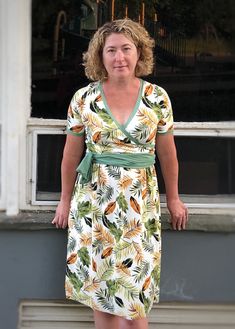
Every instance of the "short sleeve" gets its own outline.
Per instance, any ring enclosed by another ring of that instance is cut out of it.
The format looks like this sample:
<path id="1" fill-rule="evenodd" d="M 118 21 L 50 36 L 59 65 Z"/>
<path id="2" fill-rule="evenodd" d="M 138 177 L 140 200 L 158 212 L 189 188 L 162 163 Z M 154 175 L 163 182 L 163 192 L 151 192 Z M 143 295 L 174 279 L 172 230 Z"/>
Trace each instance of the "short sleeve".
<path id="1" fill-rule="evenodd" d="M 84 100 L 79 96 L 79 90 L 73 97 L 71 101 L 68 109 L 67 118 L 67 125 L 66 129 L 67 133 L 79 136 L 83 135 L 85 131 L 85 129 L 81 116 L 81 109 L 84 104 Z"/>
<path id="2" fill-rule="evenodd" d="M 158 103 L 161 110 L 160 112 L 160 116 L 157 131 L 157 133 L 162 134 L 169 133 L 173 133 L 174 129 L 173 113 L 170 99 L 167 93 L 163 88 L 159 87 L 158 88 L 158 93 L 159 91 L 158 99 Z"/>

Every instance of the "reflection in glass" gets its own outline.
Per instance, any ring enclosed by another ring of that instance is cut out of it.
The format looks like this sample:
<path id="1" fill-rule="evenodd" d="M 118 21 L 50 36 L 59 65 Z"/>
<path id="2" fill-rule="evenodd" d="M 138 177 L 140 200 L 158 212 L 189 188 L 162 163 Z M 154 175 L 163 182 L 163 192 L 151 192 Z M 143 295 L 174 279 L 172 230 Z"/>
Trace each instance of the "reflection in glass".
<path id="1" fill-rule="evenodd" d="M 85 77 L 82 62 L 82 53 L 86 50 L 90 37 L 99 26 L 110 19 L 112 14 L 117 18 L 124 18 L 127 12 L 129 17 L 143 23 L 156 41 L 155 55 L 156 63 L 153 75 L 146 79 L 160 85 L 167 90 L 171 98 L 174 110 L 175 121 L 220 121 L 235 120 L 234 108 L 235 104 L 235 58 L 234 54 L 235 44 L 234 32 L 235 28 L 235 2 L 228 0 L 195 0 L 183 2 L 179 0 L 145 1 L 145 12 L 142 12 L 141 1 L 129 1 L 61 0 L 54 1 L 32 0 L 32 116 L 36 117 L 65 119 L 68 105 L 73 93 L 88 82 Z"/>

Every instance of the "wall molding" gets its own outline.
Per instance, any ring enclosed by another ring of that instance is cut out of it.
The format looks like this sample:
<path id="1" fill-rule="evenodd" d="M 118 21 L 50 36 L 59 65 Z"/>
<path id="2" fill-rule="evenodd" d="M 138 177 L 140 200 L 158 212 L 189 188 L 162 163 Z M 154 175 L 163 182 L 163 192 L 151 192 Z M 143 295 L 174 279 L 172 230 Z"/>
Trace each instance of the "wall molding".
<path id="1" fill-rule="evenodd" d="M 200 329 L 210 329 L 215 328 L 222 329 L 235 328 L 235 304 L 206 304 L 184 303 L 161 303 L 155 304 L 149 315 L 149 329 Z M 62 328 L 71 329 L 77 328 L 82 329 L 94 329 L 92 310 L 85 306 L 78 303 L 73 303 L 68 301 L 26 300 L 21 300 L 19 307 L 19 318 L 18 329 L 27 329 L 25 328 L 38 329 L 44 328 L 51 329 L 58 329 Z"/>

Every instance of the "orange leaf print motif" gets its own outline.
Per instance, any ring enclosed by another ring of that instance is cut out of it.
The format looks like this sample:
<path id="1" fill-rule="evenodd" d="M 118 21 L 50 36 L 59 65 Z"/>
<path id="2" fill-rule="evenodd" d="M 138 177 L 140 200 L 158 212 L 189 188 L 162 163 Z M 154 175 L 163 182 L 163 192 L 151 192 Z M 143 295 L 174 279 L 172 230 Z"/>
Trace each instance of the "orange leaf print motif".
<path id="1" fill-rule="evenodd" d="M 153 90 L 153 86 L 150 84 L 145 87 L 145 91 L 144 92 L 145 96 L 149 96 L 152 92 Z"/>
<path id="2" fill-rule="evenodd" d="M 97 265 L 94 259 L 92 259 L 92 270 L 95 272 L 97 272 Z"/>
<path id="3" fill-rule="evenodd" d="M 108 215 L 114 212 L 116 205 L 116 201 L 112 202 L 110 202 L 106 208 L 104 212 L 105 215 Z"/>
<path id="4" fill-rule="evenodd" d="M 72 264 L 76 262 L 78 256 L 77 253 L 73 253 L 68 257 L 67 262 L 67 264 Z"/>
<path id="5" fill-rule="evenodd" d="M 106 258 L 112 254 L 112 252 L 113 248 L 111 247 L 109 247 L 104 250 L 103 251 L 101 257 L 102 259 Z"/>
<path id="6" fill-rule="evenodd" d="M 95 98 L 95 102 L 103 101 L 102 100 L 102 98 L 100 94 Z"/>
<path id="7" fill-rule="evenodd" d="M 99 131 L 95 133 L 92 137 L 93 142 L 96 143 L 100 140 L 101 136 L 101 132 Z"/>
<path id="8" fill-rule="evenodd" d="M 148 195 L 147 194 L 148 189 L 146 188 L 145 187 L 142 191 L 142 199 L 146 199 L 144 198 Z"/>
<path id="9" fill-rule="evenodd" d="M 140 214 L 140 206 L 136 199 L 135 198 L 131 196 L 130 199 L 130 204 L 132 208 L 136 213 Z"/>
<path id="10" fill-rule="evenodd" d="M 151 277 L 147 277 L 143 285 L 142 290 L 143 291 L 145 291 L 149 286 L 151 281 Z"/>
<path id="11" fill-rule="evenodd" d="M 163 120 L 160 120 L 159 122 L 159 126 L 165 126 L 166 124 L 167 123 Z"/>
<path id="12" fill-rule="evenodd" d="M 74 117 L 71 105 L 70 105 L 68 109 L 68 114 L 72 119 Z"/>
<path id="13" fill-rule="evenodd" d="M 150 135 L 149 136 L 147 140 L 145 141 L 148 142 L 149 142 L 155 138 L 157 129 L 154 129 Z"/>
<path id="14" fill-rule="evenodd" d="M 71 126 L 71 130 L 76 133 L 78 133 L 82 131 L 84 127 L 82 126 L 84 125 L 77 125 L 72 127 Z"/>

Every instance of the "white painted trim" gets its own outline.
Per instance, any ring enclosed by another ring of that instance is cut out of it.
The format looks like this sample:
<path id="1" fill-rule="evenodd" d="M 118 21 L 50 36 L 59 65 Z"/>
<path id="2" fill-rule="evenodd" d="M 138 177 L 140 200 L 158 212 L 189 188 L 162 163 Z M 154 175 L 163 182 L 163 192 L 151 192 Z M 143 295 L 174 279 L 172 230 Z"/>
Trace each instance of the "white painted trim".
<path id="1" fill-rule="evenodd" d="M 3 32 L 1 35 L 1 43 L 0 47 L 3 48 L 1 55 L 1 74 L 4 79 L 4 85 L 1 91 L 1 106 L 4 110 L 4 114 L 2 120 L 3 129 L 2 133 L 4 137 L 3 143 L 4 161 L 2 174 L 5 180 L 4 185 L 4 192 L 6 199 L 5 205 L 7 215 L 12 216 L 18 214 L 20 207 L 20 199 L 25 199 L 25 190 L 24 186 L 26 179 L 26 168 L 25 164 L 26 146 L 26 126 L 30 111 L 30 77 L 31 55 L 30 49 L 31 39 L 31 0 L 15 0 L 7 1 L 1 0 L 1 12 L 3 13 L 1 17 L 0 27 Z"/>
<path id="2" fill-rule="evenodd" d="M 30 170 L 31 174 L 31 178 L 29 178 L 31 185 L 31 204 L 34 206 L 40 205 L 41 206 L 45 206 L 56 205 L 59 203 L 56 201 L 38 201 L 37 198 L 37 155 L 38 157 L 37 151 L 38 139 L 38 135 L 44 135 L 42 134 L 51 135 L 60 135 L 65 133 L 63 128 L 59 129 L 60 128 L 53 129 L 44 127 L 43 129 L 36 129 L 31 131 L 31 146 L 32 152 L 30 152 L 32 156 L 32 169 Z M 30 158 L 28 162 L 29 164 L 30 162 Z"/>
<path id="3" fill-rule="evenodd" d="M 182 136 L 215 137 L 235 137 L 235 121 L 225 121 L 221 122 L 176 122 L 174 123 L 175 127 L 175 135 L 178 136 Z"/>
<path id="4" fill-rule="evenodd" d="M 164 303 L 154 304 L 149 316 L 149 328 L 166 329 L 209 329 L 213 328 L 224 329 L 235 328 L 235 304 L 221 304 L 173 302 L 171 303 Z M 56 301 L 44 300 L 40 301 L 35 300 L 21 301 L 19 308 L 19 320 L 18 329 L 30 328 L 38 329 L 44 327 L 54 329 L 64 328 L 68 329 L 77 328 L 81 328 L 94 329 L 94 324 L 93 311 L 89 308 L 81 304 L 63 301 Z"/>
<path id="5" fill-rule="evenodd" d="M 235 121 L 226 121 L 222 122 L 174 122 L 175 128 L 175 136 L 182 136 L 215 137 L 235 137 Z M 28 127 L 32 129 L 35 128 L 45 127 L 46 126 L 51 128 L 56 127 L 56 128 L 60 127 L 62 128 L 66 126 L 66 120 L 52 119 L 30 118 L 28 121 Z"/>

